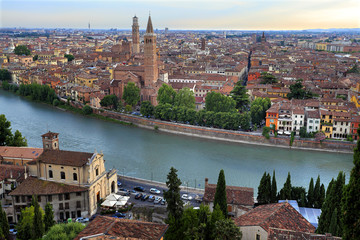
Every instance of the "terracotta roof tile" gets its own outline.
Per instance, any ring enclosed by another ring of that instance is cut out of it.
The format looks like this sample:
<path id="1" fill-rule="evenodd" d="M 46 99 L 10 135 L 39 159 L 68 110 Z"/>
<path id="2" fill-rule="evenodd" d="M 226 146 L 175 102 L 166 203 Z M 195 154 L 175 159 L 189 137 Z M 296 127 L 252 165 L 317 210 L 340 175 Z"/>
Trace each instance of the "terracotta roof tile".
<path id="1" fill-rule="evenodd" d="M 20 147 L 14 147 L 4 146 L 0 146 L 0 156 L 7 157 L 12 158 L 10 157 L 16 158 L 35 159 L 41 154 L 42 154 L 43 150 L 42 148 L 38 148 Z"/>
<path id="2" fill-rule="evenodd" d="M 8 195 L 44 195 L 59 194 L 64 193 L 81 192 L 88 191 L 88 189 L 87 188 L 71 185 L 49 181 L 41 180 L 37 178 L 33 177 L 28 177 L 14 190 Z"/>
<path id="3" fill-rule="evenodd" d="M 79 152 L 70 151 L 58 150 L 46 150 L 39 156 L 38 161 L 51 164 L 63 165 L 80 167 L 86 164 L 93 155 L 93 153 Z"/>
<path id="4" fill-rule="evenodd" d="M 83 237 L 104 233 L 106 237 L 104 239 L 110 238 L 111 239 L 117 239 L 148 240 L 158 240 L 162 238 L 166 231 L 169 225 L 156 223 L 139 221 L 124 219 L 120 219 L 111 217 L 103 216 L 97 216 L 93 221 L 89 223 L 87 227 L 81 231 L 78 235 L 74 240 L 78 240 Z"/>
<path id="5" fill-rule="evenodd" d="M 23 167 L 12 165 L 5 165 L 1 164 L 0 167 L 0 181 L 7 179 L 13 179 L 22 180 L 22 179 L 24 176 L 25 168 Z"/>
<path id="6" fill-rule="evenodd" d="M 269 204 L 259 206 L 239 217 L 235 221 L 236 226 L 261 226 L 264 230 L 268 232 L 270 227 L 275 228 L 297 231 L 306 232 L 315 232 L 315 227 L 310 223 L 297 211 L 296 211 L 288 202 Z"/>

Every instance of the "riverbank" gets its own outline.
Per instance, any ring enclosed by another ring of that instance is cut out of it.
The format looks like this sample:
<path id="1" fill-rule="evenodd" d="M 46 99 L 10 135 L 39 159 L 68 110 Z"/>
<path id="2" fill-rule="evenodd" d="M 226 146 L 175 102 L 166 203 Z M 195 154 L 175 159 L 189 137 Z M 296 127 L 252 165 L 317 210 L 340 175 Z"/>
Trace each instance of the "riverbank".
<path id="1" fill-rule="evenodd" d="M 267 139 L 262 135 L 249 132 L 244 132 L 210 128 L 170 122 L 154 119 L 150 119 L 132 115 L 104 110 L 104 111 L 95 110 L 97 114 L 127 122 L 130 122 L 140 127 L 164 132 L 208 139 L 220 141 L 232 142 L 244 144 L 260 145 L 264 146 L 285 148 L 289 149 L 317 151 L 343 153 L 351 155 L 356 144 L 330 140 L 318 141 L 306 139 L 295 139 L 290 147 L 290 137 L 286 138 L 282 137 L 271 137 Z"/>

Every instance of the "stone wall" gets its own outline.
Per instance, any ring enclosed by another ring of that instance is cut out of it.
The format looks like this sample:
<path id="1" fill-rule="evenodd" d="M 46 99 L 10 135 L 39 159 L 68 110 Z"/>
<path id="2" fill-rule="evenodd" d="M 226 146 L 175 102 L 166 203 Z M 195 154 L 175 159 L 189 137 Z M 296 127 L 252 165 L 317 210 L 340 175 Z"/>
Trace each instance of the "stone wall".
<path id="1" fill-rule="evenodd" d="M 119 113 L 103 110 L 100 111 L 95 109 L 94 112 L 104 116 L 127 122 L 130 122 L 136 125 L 150 129 L 154 129 L 156 125 L 159 131 L 161 131 L 198 137 L 233 142 L 253 144 L 260 144 L 266 146 L 272 146 L 288 148 L 312 150 L 330 151 L 337 152 L 352 153 L 356 144 L 348 142 L 343 142 L 332 140 L 325 140 L 321 142 L 313 140 L 309 140 L 295 139 L 292 146 L 290 148 L 290 137 L 271 137 L 267 139 L 263 136 L 255 133 L 249 132 L 235 131 L 220 129 L 196 126 L 151 119 L 141 117 L 127 114 Z"/>

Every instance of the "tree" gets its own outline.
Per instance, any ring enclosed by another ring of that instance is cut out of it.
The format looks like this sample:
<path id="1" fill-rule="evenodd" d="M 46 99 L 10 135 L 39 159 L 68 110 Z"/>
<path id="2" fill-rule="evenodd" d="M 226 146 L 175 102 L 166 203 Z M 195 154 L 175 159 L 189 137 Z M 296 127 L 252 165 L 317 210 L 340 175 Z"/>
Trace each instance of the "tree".
<path id="1" fill-rule="evenodd" d="M 257 199 L 259 204 L 266 204 L 271 202 L 271 179 L 270 175 L 265 172 L 264 173 L 260 181 L 260 183 L 258 189 L 258 194 Z"/>
<path id="2" fill-rule="evenodd" d="M 127 104 L 131 105 L 133 108 L 140 100 L 140 91 L 139 87 L 138 87 L 134 84 L 136 83 L 130 82 L 127 84 L 128 85 L 124 87 L 123 98 Z"/>
<path id="3" fill-rule="evenodd" d="M 273 175 L 271 185 L 271 203 L 276 203 L 277 201 L 276 202 L 277 198 L 276 200 L 277 192 L 277 186 L 275 174 L 275 170 L 273 170 Z"/>
<path id="4" fill-rule="evenodd" d="M 216 204 L 211 215 L 210 223 L 208 225 L 207 230 L 210 237 L 210 239 L 215 239 L 215 226 L 216 222 L 217 222 L 224 219 L 225 217 L 219 205 L 217 204 Z"/>
<path id="5" fill-rule="evenodd" d="M 190 108 L 191 109 L 195 109 L 195 101 L 194 92 L 189 89 L 187 87 L 180 90 L 179 91 L 175 96 L 174 101 L 174 106 Z"/>
<path id="6" fill-rule="evenodd" d="M 28 146 L 27 143 L 27 141 L 25 137 L 22 137 L 22 135 L 20 131 L 18 130 L 16 130 L 10 145 L 13 146 L 20 147 L 24 147 Z"/>
<path id="7" fill-rule="evenodd" d="M 44 214 L 42 210 L 40 212 L 41 207 L 39 205 L 37 198 L 37 196 L 33 196 L 33 198 L 34 204 L 33 202 L 34 209 L 33 228 L 33 233 L 32 235 L 33 239 L 38 239 L 42 237 L 44 233 L 44 225 L 43 218 Z"/>
<path id="8" fill-rule="evenodd" d="M 360 195 L 360 141 L 358 141 L 355 149 L 354 150 L 353 160 L 354 166 L 350 173 L 350 177 L 348 185 L 345 187 L 344 192 L 342 199 L 342 213 L 343 235 L 343 240 L 357 239 L 360 235 L 360 201 L 359 203 Z M 357 132 L 360 137 L 360 129 L 358 129 Z"/>
<path id="9" fill-rule="evenodd" d="M 314 191 L 314 208 L 321 208 L 320 199 L 321 201 L 321 191 L 320 193 L 321 188 L 320 177 L 319 174 L 315 184 Z"/>
<path id="10" fill-rule="evenodd" d="M 164 83 L 159 89 L 158 92 L 157 100 L 159 104 L 165 104 L 167 103 L 172 105 L 174 104 L 174 100 L 176 95 L 176 91 L 170 86 Z"/>
<path id="11" fill-rule="evenodd" d="M 264 126 L 262 131 L 262 135 L 267 139 L 271 138 L 270 137 L 269 132 L 270 134 L 270 127 Z"/>
<path id="12" fill-rule="evenodd" d="M 300 187 L 292 186 L 291 189 L 291 200 L 296 200 L 301 208 L 306 206 L 306 191 L 304 187 Z"/>
<path id="13" fill-rule="evenodd" d="M 315 134 L 315 139 L 316 141 L 320 141 L 320 142 L 326 139 L 326 135 L 322 132 L 319 132 Z"/>
<path id="14" fill-rule="evenodd" d="M 25 55 L 27 56 L 31 54 L 31 53 L 27 46 L 23 45 L 19 45 L 15 47 L 14 52 L 17 55 Z"/>
<path id="15" fill-rule="evenodd" d="M 232 112 L 236 111 L 235 106 L 237 105 L 236 104 L 235 100 L 230 97 L 229 97 L 217 92 L 211 92 L 206 95 L 205 103 L 206 107 L 206 111 L 221 112 Z"/>
<path id="16" fill-rule="evenodd" d="M 280 192 L 280 199 L 285 200 L 290 200 L 292 195 L 291 192 L 292 189 L 291 180 L 290 172 L 288 172 L 288 174 L 286 182 L 285 182 L 283 187 Z"/>
<path id="17" fill-rule="evenodd" d="M 37 61 L 38 59 L 38 55 L 37 54 L 33 56 L 33 61 Z"/>
<path id="18" fill-rule="evenodd" d="M 259 124 L 265 119 L 266 115 L 266 111 L 270 108 L 271 104 L 271 102 L 269 98 L 257 98 L 251 103 L 250 110 L 252 124 L 253 123 L 257 125 L 261 125 Z"/>
<path id="19" fill-rule="evenodd" d="M 228 215 L 227 206 L 227 202 L 226 183 L 225 178 L 224 171 L 222 168 L 219 173 L 216 190 L 214 198 L 214 206 L 219 205 L 220 208 L 224 216 L 226 216 Z"/>
<path id="20" fill-rule="evenodd" d="M 118 97 L 116 95 L 112 94 L 113 95 L 108 95 L 104 96 L 104 98 L 100 101 L 100 105 L 104 107 L 108 107 L 114 109 L 114 110 L 117 109 L 119 101 Z"/>
<path id="21" fill-rule="evenodd" d="M 275 76 L 267 72 L 262 72 L 260 76 L 261 82 L 259 83 L 264 84 L 271 84 L 276 83 L 278 82 Z"/>
<path id="22" fill-rule="evenodd" d="M 290 93 L 287 94 L 287 98 L 291 100 L 292 99 L 309 99 L 314 97 L 315 96 L 311 91 L 307 90 L 305 90 L 302 84 L 303 80 L 302 79 L 298 79 L 295 84 L 290 85 Z"/>
<path id="23" fill-rule="evenodd" d="M 82 223 L 76 222 L 73 222 L 69 223 L 57 224 L 53 226 L 52 226 L 45 236 L 41 239 L 46 240 L 71 240 L 75 238 L 85 227 Z"/>
<path id="24" fill-rule="evenodd" d="M 10 129 L 11 124 L 9 120 L 8 122 L 4 114 L 1 114 L 0 117 L 0 146 L 4 146 L 9 145 L 11 144 L 12 138 L 11 127 Z"/>
<path id="25" fill-rule="evenodd" d="M 199 237 L 199 222 L 197 210 L 196 210 L 191 207 L 186 209 L 185 209 L 183 213 L 181 222 L 182 224 L 182 230 L 181 230 L 184 234 L 184 238 L 181 239 L 187 240 L 198 239 Z"/>
<path id="26" fill-rule="evenodd" d="M 70 54 L 65 54 L 64 57 L 68 59 L 68 62 L 70 62 L 76 58 L 72 55 Z"/>
<path id="27" fill-rule="evenodd" d="M 45 228 L 45 232 L 49 232 L 48 231 L 55 223 L 54 218 L 54 214 L 52 206 L 50 203 L 47 203 L 45 206 L 45 214 L 44 218 Z"/>
<path id="28" fill-rule="evenodd" d="M 92 114 L 93 110 L 89 105 L 85 105 L 82 109 L 82 113 L 85 115 L 89 115 Z"/>
<path id="29" fill-rule="evenodd" d="M 1 202 L 0 204 L 0 239 L 8 239 L 9 237 L 9 225 L 6 213 L 5 212 L 2 208 Z"/>
<path id="30" fill-rule="evenodd" d="M 235 100 L 236 104 L 236 109 L 239 109 L 237 110 L 242 111 L 246 109 L 249 103 L 249 96 L 247 93 L 246 87 L 242 85 L 241 81 L 238 81 L 233 89 L 230 93 L 230 96 Z"/>
<path id="31" fill-rule="evenodd" d="M 242 233 L 239 228 L 239 227 L 236 226 L 233 220 L 229 219 L 224 219 L 217 221 L 215 224 L 215 231 L 214 229 L 215 240 L 241 240 L 242 238 Z"/>
<path id="32" fill-rule="evenodd" d="M 0 69 L 0 81 L 10 81 L 11 79 L 11 73 L 6 69 Z"/>
<path id="33" fill-rule="evenodd" d="M 337 234 L 339 231 L 338 221 L 337 223 L 338 216 L 337 209 L 335 209 L 332 214 L 331 217 L 329 228 L 327 232 L 331 233 L 334 236 L 338 236 Z"/>
<path id="34" fill-rule="evenodd" d="M 314 183 L 313 178 L 311 178 L 308 191 L 307 197 L 307 201 L 308 205 L 307 206 L 311 208 L 314 207 Z"/>
<path id="35" fill-rule="evenodd" d="M 148 117 L 152 116 L 154 113 L 154 107 L 151 103 L 150 101 L 143 101 L 141 104 L 140 112 L 143 116 Z"/>
<path id="36" fill-rule="evenodd" d="M 21 211 L 20 219 L 16 227 L 18 233 L 17 234 L 17 238 L 21 240 L 35 239 L 39 239 L 38 238 L 34 237 L 34 206 L 32 205 L 29 207 L 27 207 Z M 42 217 L 44 214 L 43 210 L 40 207 L 39 210 Z"/>
<path id="37" fill-rule="evenodd" d="M 164 192 L 164 199 L 166 200 L 167 204 L 167 209 L 168 213 L 177 219 L 181 219 L 182 214 L 183 210 L 183 202 L 180 197 L 180 188 L 181 182 L 177 175 L 177 171 L 175 168 L 171 167 L 169 174 L 167 175 L 167 179 L 166 183 L 168 190 Z"/>

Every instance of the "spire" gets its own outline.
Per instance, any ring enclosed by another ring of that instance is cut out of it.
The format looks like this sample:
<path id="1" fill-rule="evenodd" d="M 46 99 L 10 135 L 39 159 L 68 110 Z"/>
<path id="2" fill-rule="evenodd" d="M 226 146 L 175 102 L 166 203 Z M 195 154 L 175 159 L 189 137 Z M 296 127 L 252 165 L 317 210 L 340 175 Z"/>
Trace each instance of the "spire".
<path id="1" fill-rule="evenodd" d="M 264 31 L 262 37 L 263 38 L 265 38 Z"/>
<path id="2" fill-rule="evenodd" d="M 153 31 L 153 27 L 151 19 L 151 17 L 149 14 L 148 22 L 147 26 L 146 33 L 155 33 Z"/>

